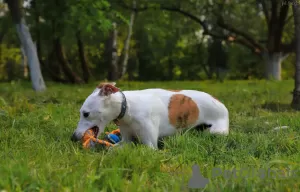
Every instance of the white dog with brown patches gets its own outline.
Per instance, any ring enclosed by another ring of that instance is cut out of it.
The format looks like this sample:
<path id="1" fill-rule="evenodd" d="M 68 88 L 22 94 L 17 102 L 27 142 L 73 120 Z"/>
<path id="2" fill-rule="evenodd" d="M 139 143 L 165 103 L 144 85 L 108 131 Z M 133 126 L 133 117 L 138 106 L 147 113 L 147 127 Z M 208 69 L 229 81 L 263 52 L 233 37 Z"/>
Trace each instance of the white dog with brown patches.
<path id="1" fill-rule="evenodd" d="M 102 83 L 96 88 L 92 94 L 87 97 L 80 110 L 80 120 L 77 127 L 72 137 L 73 142 L 81 139 L 86 131 L 92 127 L 96 127 L 95 132 L 97 137 L 103 132 L 105 127 L 113 120 L 118 120 L 120 130 L 122 139 L 118 144 L 118 146 L 131 141 L 132 137 L 137 137 L 144 144 L 152 148 L 156 149 L 158 144 L 158 139 L 167 136 L 174 135 L 177 131 L 198 126 L 202 124 L 210 125 L 209 132 L 226 135 L 229 133 L 229 114 L 225 105 L 207 93 L 193 90 L 172 91 L 161 89 L 150 89 L 130 91 L 120 91 L 119 88 L 115 87 L 115 83 Z"/>

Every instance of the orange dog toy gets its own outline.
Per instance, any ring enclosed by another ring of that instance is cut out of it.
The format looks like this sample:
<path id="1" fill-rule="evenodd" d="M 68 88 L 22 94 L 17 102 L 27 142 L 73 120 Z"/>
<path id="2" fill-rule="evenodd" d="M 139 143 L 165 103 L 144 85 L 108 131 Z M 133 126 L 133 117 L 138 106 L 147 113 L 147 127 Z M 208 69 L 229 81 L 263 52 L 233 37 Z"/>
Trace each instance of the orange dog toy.
<path id="1" fill-rule="evenodd" d="M 90 129 L 88 129 L 85 133 L 82 139 L 83 147 L 84 148 L 89 148 L 94 145 L 98 143 L 99 144 L 103 145 L 107 147 L 113 147 L 114 145 L 114 144 L 104 140 L 100 140 L 97 138 L 96 137 L 92 128 Z M 120 134 L 120 130 L 118 129 L 116 130 L 115 130 L 110 133 L 105 133 L 108 134 Z"/>

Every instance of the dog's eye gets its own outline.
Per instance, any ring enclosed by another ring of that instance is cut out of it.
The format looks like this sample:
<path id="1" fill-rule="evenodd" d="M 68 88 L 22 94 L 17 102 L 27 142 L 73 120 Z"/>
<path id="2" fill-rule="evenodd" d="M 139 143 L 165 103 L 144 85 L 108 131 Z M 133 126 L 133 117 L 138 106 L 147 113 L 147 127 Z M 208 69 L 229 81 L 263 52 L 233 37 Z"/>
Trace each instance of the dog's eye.
<path id="1" fill-rule="evenodd" d="M 83 115 L 86 119 L 88 117 L 90 113 L 88 112 L 83 112 Z"/>

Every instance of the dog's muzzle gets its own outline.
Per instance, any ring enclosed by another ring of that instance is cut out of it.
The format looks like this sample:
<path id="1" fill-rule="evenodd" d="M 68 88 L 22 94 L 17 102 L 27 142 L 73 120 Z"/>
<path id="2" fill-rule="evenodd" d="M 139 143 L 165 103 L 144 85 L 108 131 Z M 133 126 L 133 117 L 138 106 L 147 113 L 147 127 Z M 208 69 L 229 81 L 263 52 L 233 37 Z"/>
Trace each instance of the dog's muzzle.
<path id="1" fill-rule="evenodd" d="M 71 137 L 71 139 L 70 137 L 71 141 L 76 142 L 81 140 L 84 134 L 80 133 L 82 132 L 75 131 Z M 91 128 L 93 132 L 96 137 L 98 136 L 99 131 L 99 127 L 95 125 L 96 126 L 91 127 L 90 130 Z"/>

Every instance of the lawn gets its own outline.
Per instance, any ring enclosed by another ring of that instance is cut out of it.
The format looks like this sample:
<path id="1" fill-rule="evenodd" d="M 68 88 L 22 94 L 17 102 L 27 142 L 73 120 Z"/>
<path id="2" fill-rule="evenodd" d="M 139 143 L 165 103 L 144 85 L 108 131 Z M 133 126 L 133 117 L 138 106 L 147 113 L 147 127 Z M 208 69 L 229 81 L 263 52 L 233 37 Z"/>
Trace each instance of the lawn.
<path id="1" fill-rule="evenodd" d="M 158 87 L 173 89 L 196 89 L 210 93 L 221 101 L 228 107 L 230 114 L 230 133 L 227 137 L 210 135 L 206 132 L 189 131 L 166 139 L 162 150 L 155 151 L 142 145 L 129 145 L 121 149 L 108 152 L 104 150 L 84 150 L 79 143 L 72 143 L 69 138 L 76 127 L 79 117 L 79 109 L 84 100 L 93 90 L 97 83 L 92 83 L 88 85 L 61 85 L 47 82 L 48 90 L 44 93 L 33 93 L 30 83 L 0 83 L 0 190 L 11 191 L 145 191 L 189 191 L 188 184 L 192 174 L 192 166 L 197 163 L 204 177 L 209 178 L 209 183 L 202 191 L 293 191 L 300 187 L 300 141 L 299 136 L 300 114 L 290 109 L 289 105 L 292 98 L 293 81 L 272 82 L 262 81 L 230 81 L 223 83 L 209 81 L 188 82 L 118 82 L 117 86 L 124 90 Z M 236 178 L 232 173 L 224 170 L 239 170 L 247 168 L 253 172 L 259 169 L 271 172 L 264 179 L 248 172 L 237 171 Z M 214 167 L 220 168 L 225 176 L 216 176 Z M 287 124 L 290 128 L 277 131 L 272 129 Z M 116 126 L 110 125 L 107 129 L 112 130 Z"/>

